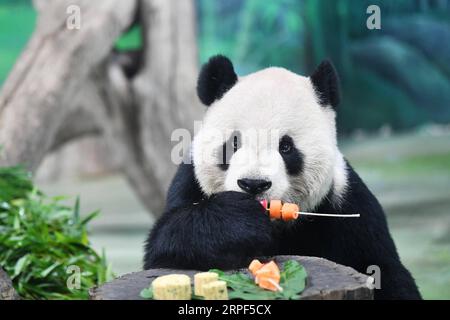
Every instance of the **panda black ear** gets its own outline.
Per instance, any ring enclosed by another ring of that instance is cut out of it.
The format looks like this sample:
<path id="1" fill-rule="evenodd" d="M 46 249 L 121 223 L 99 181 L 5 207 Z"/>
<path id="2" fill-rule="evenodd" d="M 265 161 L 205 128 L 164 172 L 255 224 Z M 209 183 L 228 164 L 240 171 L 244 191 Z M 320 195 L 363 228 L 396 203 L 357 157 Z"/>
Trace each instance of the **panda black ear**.
<path id="1" fill-rule="evenodd" d="M 197 94 L 202 103 L 208 106 L 212 104 L 216 100 L 220 99 L 229 89 L 231 89 L 238 80 L 231 61 L 226 57 L 221 55 L 217 55 L 210 58 L 208 62 L 203 66 L 200 72 L 197 84 Z"/>
<path id="2" fill-rule="evenodd" d="M 310 77 L 312 83 L 314 87 L 319 98 L 320 103 L 325 106 L 330 105 L 335 108 L 337 107 L 340 101 L 339 79 L 336 71 L 332 63 L 328 60 L 323 60 Z"/>

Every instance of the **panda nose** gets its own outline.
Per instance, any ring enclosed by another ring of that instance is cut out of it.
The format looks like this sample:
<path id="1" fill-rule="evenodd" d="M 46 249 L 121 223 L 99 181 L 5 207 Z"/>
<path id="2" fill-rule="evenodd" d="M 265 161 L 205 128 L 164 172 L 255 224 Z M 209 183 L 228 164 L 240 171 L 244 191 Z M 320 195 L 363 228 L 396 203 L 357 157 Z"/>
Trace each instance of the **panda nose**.
<path id="1" fill-rule="evenodd" d="M 272 183 L 273 182 L 265 180 L 257 179 L 238 179 L 237 182 L 238 186 L 244 191 L 250 194 L 255 195 L 267 190 L 271 187 Z"/>

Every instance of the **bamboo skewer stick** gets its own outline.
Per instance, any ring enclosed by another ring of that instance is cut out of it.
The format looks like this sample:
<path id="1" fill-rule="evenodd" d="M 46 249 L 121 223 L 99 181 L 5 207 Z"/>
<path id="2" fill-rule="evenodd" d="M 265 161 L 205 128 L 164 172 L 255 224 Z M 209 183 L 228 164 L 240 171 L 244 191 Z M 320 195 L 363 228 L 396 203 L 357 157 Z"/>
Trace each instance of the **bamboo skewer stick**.
<path id="1" fill-rule="evenodd" d="M 299 211 L 297 212 L 299 215 L 316 216 L 333 217 L 352 218 L 356 217 L 360 217 L 360 214 L 333 214 L 319 213 L 303 212 Z"/>
<path id="2" fill-rule="evenodd" d="M 274 219 L 281 219 L 286 221 L 293 220 L 297 219 L 299 215 L 311 216 L 324 217 L 349 218 L 356 218 L 360 217 L 360 214 L 348 214 L 344 213 L 340 214 L 328 213 L 322 213 L 304 212 L 299 210 L 300 208 L 297 204 L 291 203 L 283 203 L 279 200 L 261 200 L 260 202 L 263 207 L 268 211 L 271 218 Z"/>

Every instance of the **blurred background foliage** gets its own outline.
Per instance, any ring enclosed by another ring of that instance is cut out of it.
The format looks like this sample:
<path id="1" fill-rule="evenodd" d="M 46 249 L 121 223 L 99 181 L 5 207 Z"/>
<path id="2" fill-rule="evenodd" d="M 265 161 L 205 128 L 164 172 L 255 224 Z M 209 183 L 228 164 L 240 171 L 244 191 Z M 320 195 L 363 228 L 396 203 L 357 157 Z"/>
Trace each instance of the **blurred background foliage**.
<path id="1" fill-rule="evenodd" d="M 341 77 L 343 97 L 338 118 L 339 132 L 343 134 L 359 129 L 373 131 L 387 124 L 397 130 L 404 130 L 429 122 L 448 123 L 450 119 L 450 2 L 446 0 L 440 1 L 413 1 L 409 0 L 385 1 L 364 0 L 360 1 L 344 0 L 329 1 L 325 0 L 295 0 L 273 1 L 243 0 L 220 1 L 198 0 L 200 47 L 200 57 L 202 62 L 219 51 L 230 57 L 242 74 L 273 65 L 282 66 L 302 74 L 308 74 L 326 57 L 333 61 Z M 366 8 L 373 3 L 381 8 L 381 30 L 369 30 L 366 26 Z"/>
<path id="2" fill-rule="evenodd" d="M 212 54 L 223 53 L 231 58 L 239 74 L 243 75 L 268 66 L 282 66 L 304 75 L 308 74 L 325 58 L 332 59 L 341 77 L 343 98 L 338 113 L 338 121 L 341 149 L 385 208 L 390 228 L 403 262 L 411 270 L 425 298 L 450 299 L 450 125 L 450 0 L 264 0 L 195 0 L 197 9 L 199 62 L 205 62 Z M 117 274 L 134 271 L 141 268 L 143 241 L 153 221 L 122 178 L 117 175 L 111 174 L 88 179 L 74 178 L 69 181 L 39 181 L 38 186 L 49 195 L 68 194 L 79 194 L 83 201 L 83 212 L 91 212 L 101 208 L 104 214 L 90 224 L 92 242 L 97 249 L 105 248 Z M 37 17 L 29 0 L 0 0 L 0 87 L 31 34 Z M 117 42 L 117 50 L 137 49 L 142 45 L 138 28 L 133 28 Z M 381 30 L 366 29 L 367 6 L 377 4 L 381 10 Z M 67 153 L 72 160 L 77 154 L 83 163 L 92 161 L 93 148 L 79 156 L 79 152 Z M 58 167 L 61 161 L 57 158 L 50 166 Z"/>
<path id="3" fill-rule="evenodd" d="M 282 66 L 307 76 L 323 59 L 328 58 L 334 62 L 341 78 L 343 98 L 338 118 L 339 134 L 348 134 L 360 129 L 371 132 L 385 125 L 399 131 L 410 129 L 428 123 L 446 123 L 450 122 L 450 0 L 407 0 L 385 1 L 363 0 L 359 1 L 345 0 L 284 0 L 280 1 L 238 0 L 219 1 L 197 0 L 199 58 L 202 63 L 214 54 L 221 53 L 231 57 L 239 74 L 245 74 L 271 65 Z M 5 44 L 0 52 L 0 83 L 4 81 L 7 74 L 31 33 L 35 22 L 35 14 L 29 0 L 2 0 L 0 7 L 0 43 Z M 366 26 L 366 8 L 373 3 L 381 8 L 381 30 L 369 30 Z M 139 31 L 135 28 L 118 41 L 118 48 L 134 49 L 140 46 Z"/>
<path id="4" fill-rule="evenodd" d="M 4 82 L 9 72 L 28 40 L 34 28 L 36 19 L 36 14 L 31 5 L 31 0 L 21 0 L 17 1 L 13 0 L 2 0 L 0 3 L 0 85 Z"/>
<path id="5" fill-rule="evenodd" d="M 89 288 L 111 280 L 114 276 L 106 260 L 105 255 L 98 255 L 89 242 L 87 231 L 87 225 L 99 212 L 94 212 L 81 219 L 79 199 L 70 207 L 63 204 L 64 197 L 47 197 L 34 187 L 29 174 L 22 167 L 0 167 L 0 265 L 11 277 L 14 287 L 22 299 L 58 299 L 62 300 L 79 299 L 87 299 Z M 72 274 L 73 282 L 67 278 Z M 73 273 L 79 269 L 79 276 Z M 69 284 L 73 284 L 73 288 L 69 288 Z M 70 267 L 78 268 L 71 271 Z M 77 284 L 77 276 L 80 282 Z"/>

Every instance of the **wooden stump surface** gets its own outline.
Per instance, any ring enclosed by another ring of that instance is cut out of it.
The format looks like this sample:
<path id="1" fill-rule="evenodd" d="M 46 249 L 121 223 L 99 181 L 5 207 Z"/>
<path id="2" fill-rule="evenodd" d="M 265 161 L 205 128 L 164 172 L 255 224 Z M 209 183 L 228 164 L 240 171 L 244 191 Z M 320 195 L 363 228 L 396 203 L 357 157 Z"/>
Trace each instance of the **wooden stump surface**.
<path id="1" fill-rule="evenodd" d="M 0 300 L 17 300 L 21 298 L 19 296 L 13 287 L 12 283 L 10 279 L 4 270 L 0 267 Z"/>
<path id="2" fill-rule="evenodd" d="M 373 291 L 367 287 L 366 283 L 368 276 L 360 273 L 349 267 L 343 266 L 322 258 L 298 256 L 277 256 L 272 258 L 280 264 L 288 260 L 295 260 L 304 266 L 308 274 L 307 283 L 306 287 L 301 295 L 301 299 L 333 299 L 340 300 L 373 299 Z M 142 300 L 140 293 L 142 289 L 149 287 L 152 281 L 159 276 L 174 273 L 181 273 L 189 275 L 193 281 L 193 275 L 200 271 L 190 270 L 160 269 L 151 269 L 143 271 L 137 272 L 124 275 L 114 280 L 99 287 L 92 288 L 90 291 L 90 298 L 94 300 Z M 242 269 L 236 271 L 246 271 Z"/>

